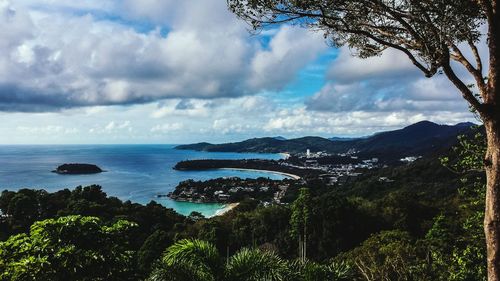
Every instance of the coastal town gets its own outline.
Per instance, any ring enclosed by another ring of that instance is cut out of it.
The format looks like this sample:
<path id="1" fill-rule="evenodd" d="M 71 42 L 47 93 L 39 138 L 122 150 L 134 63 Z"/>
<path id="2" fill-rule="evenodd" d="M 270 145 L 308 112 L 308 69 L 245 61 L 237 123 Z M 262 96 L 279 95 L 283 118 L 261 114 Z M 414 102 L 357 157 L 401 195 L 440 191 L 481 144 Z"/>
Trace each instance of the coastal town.
<path id="1" fill-rule="evenodd" d="M 311 182 L 319 182 L 323 185 L 331 188 L 340 187 L 350 181 L 354 180 L 365 172 L 383 166 L 377 157 L 360 157 L 354 149 L 345 153 L 337 154 L 330 154 L 323 151 L 313 152 L 307 149 L 304 153 L 290 154 L 285 154 L 283 159 L 277 160 L 248 159 L 244 160 L 216 160 L 210 159 L 182 161 L 173 168 L 179 170 L 241 169 L 265 171 L 283 174 L 288 177 L 282 180 L 272 180 L 268 178 L 248 179 L 243 179 L 236 177 L 219 178 L 206 181 L 187 180 L 180 183 L 167 196 L 174 200 L 201 203 L 235 203 L 247 198 L 258 200 L 264 204 L 286 204 L 287 194 Z M 419 157 L 407 157 L 400 162 L 415 161 Z M 391 182 L 390 178 L 383 178 L 380 182 Z"/>
<path id="2" fill-rule="evenodd" d="M 291 179 L 277 180 L 272 180 L 268 178 L 247 179 L 243 179 L 236 177 L 227 177 L 225 178 L 219 178 L 206 181 L 201 181 L 187 180 L 182 182 L 176 187 L 174 191 L 167 195 L 172 199 L 178 201 L 184 201 L 202 203 L 234 203 L 239 202 L 246 198 L 252 198 L 260 201 L 266 204 L 276 203 L 278 204 L 282 203 L 287 191 L 291 188 L 299 188 L 303 181 Z"/>

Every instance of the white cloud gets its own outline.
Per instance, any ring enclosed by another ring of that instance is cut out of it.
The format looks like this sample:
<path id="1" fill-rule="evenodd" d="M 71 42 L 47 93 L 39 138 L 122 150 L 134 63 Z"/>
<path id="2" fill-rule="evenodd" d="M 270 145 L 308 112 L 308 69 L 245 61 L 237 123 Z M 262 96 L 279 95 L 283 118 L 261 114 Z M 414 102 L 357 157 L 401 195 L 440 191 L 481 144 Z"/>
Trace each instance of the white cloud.
<path id="1" fill-rule="evenodd" d="M 58 125 L 47 125 L 45 126 L 17 126 L 16 129 L 19 132 L 23 134 L 30 135 L 50 135 L 54 136 L 55 135 L 60 135 L 77 134 L 81 131 L 77 128 L 68 128 Z"/>
<path id="2" fill-rule="evenodd" d="M 46 1 L 41 5 L 35 1 L 9 2 L 2 0 L 0 19 L 2 25 L 0 51 L 7 55 L 0 59 L 0 111 L 48 111 L 71 107 L 101 105 L 142 103 L 169 98 L 206 98 L 235 97 L 255 94 L 264 89 L 280 89 L 294 79 L 296 73 L 326 47 L 319 35 L 297 28 L 283 27 L 271 38 L 270 49 L 263 49 L 257 39 L 250 36 L 244 24 L 228 11 L 225 2 L 212 0 L 200 1 L 130 1 L 120 2 L 106 1 L 102 4 L 92 1 L 84 5 L 67 1 Z M 139 31 L 145 25 L 149 26 L 149 32 Z M 124 17 L 122 21 L 114 20 L 114 16 Z"/>
<path id="3" fill-rule="evenodd" d="M 252 75 L 250 79 L 250 84 L 255 88 L 276 89 L 280 89 L 286 85 L 290 78 L 295 76 L 298 71 L 307 65 L 311 61 L 321 52 L 327 49 L 327 47 L 321 33 L 313 33 L 307 30 L 296 27 L 282 26 L 270 41 L 268 50 L 262 50 L 256 54 L 252 60 Z"/>
<path id="4" fill-rule="evenodd" d="M 182 123 L 169 123 L 167 124 L 157 125 L 151 128 L 151 132 L 154 133 L 164 133 L 181 130 L 182 128 L 183 130 L 184 126 Z"/>
<path id="5" fill-rule="evenodd" d="M 367 79 L 371 80 L 386 79 L 388 78 L 393 79 L 403 79 L 409 77 L 415 77 L 415 75 L 422 75 L 417 69 L 403 53 L 394 49 L 388 49 L 380 56 L 372 57 L 365 59 L 353 56 L 352 52 L 346 47 L 344 47 L 339 50 L 339 55 L 331 65 L 328 71 L 328 78 L 339 83 L 347 84 Z"/>
<path id="6" fill-rule="evenodd" d="M 431 78 L 426 78 L 410 61 L 402 52 L 392 49 L 386 50 L 381 56 L 362 59 L 352 56 L 349 50 L 344 47 L 340 51 L 337 58 L 331 62 L 327 75 L 328 80 L 318 92 L 305 101 L 308 110 L 330 112 L 366 111 L 371 112 L 397 112 L 408 111 L 417 113 L 435 111 L 464 112 L 468 110 L 467 104 L 458 91 L 446 77 L 438 74 Z"/>
<path id="7" fill-rule="evenodd" d="M 289 110 L 283 110 L 278 115 L 271 118 L 263 128 L 270 134 L 289 134 L 297 136 L 310 135 L 335 136 L 353 136 L 368 135 L 376 132 L 397 129 L 424 120 L 430 120 L 438 123 L 447 124 L 454 124 L 473 119 L 471 114 L 467 112 L 439 111 L 433 111 L 420 113 L 416 114 L 411 111 L 401 111 L 388 113 L 384 112 L 376 112 L 356 111 L 336 113 L 326 112 L 309 111 L 302 107 Z"/>
<path id="8" fill-rule="evenodd" d="M 318 134 L 323 136 L 340 135 L 363 135 L 378 131 L 396 128 L 426 119 L 442 123 L 454 123 L 472 119 L 462 98 L 444 77 L 425 79 L 404 56 L 394 51 L 388 51 L 380 57 L 363 60 L 350 56 L 349 50 L 330 51 L 327 56 L 335 58 L 328 67 L 325 58 L 327 48 L 320 34 L 289 26 L 282 26 L 255 36 L 249 35 L 245 24 L 227 11 L 226 2 L 217 0 L 126 0 L 122 1 L 106 0 L 71 1 L 67 0 L 26 0 L 12 1 L 0 0 L 0 53 L 0 99 L 0 143 L 33 141 L 43 143 L 61 142 L 112 143 L 126 142 L 157 143 L 176 143 L 200 141 L 225 141 L 281 134 L 289 137 Z"/>

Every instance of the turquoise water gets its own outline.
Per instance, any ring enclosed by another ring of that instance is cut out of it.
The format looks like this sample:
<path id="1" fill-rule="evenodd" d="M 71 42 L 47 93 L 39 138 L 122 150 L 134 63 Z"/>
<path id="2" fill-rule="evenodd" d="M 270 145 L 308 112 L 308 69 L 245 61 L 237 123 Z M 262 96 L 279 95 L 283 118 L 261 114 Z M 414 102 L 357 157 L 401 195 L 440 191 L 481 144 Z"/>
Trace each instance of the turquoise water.
<path id="1" fill-rule="evenodd" d="M 156 198 L 160 194 L 166 194 L 174 189 L 179 182 L 187 179 L 206 180 L 213 178 L 235 176 L 246 178 L 268 177 L 274 179 L 284 179 L 282 175 L 262 172 L 227 170 L 195 171 L 178 171 L 171 169 L 178 161 L 192 159 L 249 159 L 253 158 L 270 159 L 278 159 L 282 156 L 275 154 L 225 153 L 199 152 L 173 149 L 174 145 L 36 145 L 32 146 L 24 145 L 0 146 L 0 190 L 17 190 L 21 188 L 34 188 L 55 191 L 64 188 L 72 189 L 79 185 L 97 184 L 102 186 L 104 192 L 111 196 L 115 196 L 121 199 L 144 204 L 153 200 L 182 214 L 187 215 L 193 211 L 197 211 L 207 216 L 213 216 L 217 210 L 222 208 L 223 204 L 203 204 L 184 202 L 176 202 L 167 198 Z M 96 164 L 107 172 L 91 175 L 61 175 L 50 172 L 62 163 L 85 163 Z"/>

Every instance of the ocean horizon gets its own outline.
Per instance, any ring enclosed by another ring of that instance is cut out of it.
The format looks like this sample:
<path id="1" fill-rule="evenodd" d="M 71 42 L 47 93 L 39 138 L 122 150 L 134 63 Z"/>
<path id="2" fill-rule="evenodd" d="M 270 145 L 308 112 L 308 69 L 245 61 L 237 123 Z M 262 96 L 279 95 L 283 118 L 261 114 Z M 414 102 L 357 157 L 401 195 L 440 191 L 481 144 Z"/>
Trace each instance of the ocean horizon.
<path id="1" fill-rule="evenodd" d="M 269 172 L 234 170 L 184 171 L 173 170 L 174 165 L 179 161 L 197 159 L 280 159 L 283 155 L 277 154 L 200 152 L 187 150 L 176 150 L 174 144 L 101 144 L 93 145 L 89 144 L 35 145 L 23 144 L 19 145 L 0 145 L 0 190 L 18 190 L 23 188 L 42 189 L 52 192 L 66 188 L 73 189 L 78 186 L 85 186 L 93 184 L 100 185 L 109 196 L 114 196 L 124 201 L 129 200 L 136 203 L 146 204 L 153 200 L 184 215 L 189 215 L 192 211 L 197 211 L 208 217 L 215 215 L 224 208 L 224 204 L 206 203 L 177 202 L 165 197 L 157 197 L 174 190 L 175 186 L 180 182 L 188 179 L 201 180 L 223 177 L 229 177 L 252 178 L 265 177 L 273 179 L 282 179 L 286 176 Z M 85 163 L 94 164 L 106 171 L 102 173 L 86 175 L 62 175 L 50 172 L 63 163 Z"/>

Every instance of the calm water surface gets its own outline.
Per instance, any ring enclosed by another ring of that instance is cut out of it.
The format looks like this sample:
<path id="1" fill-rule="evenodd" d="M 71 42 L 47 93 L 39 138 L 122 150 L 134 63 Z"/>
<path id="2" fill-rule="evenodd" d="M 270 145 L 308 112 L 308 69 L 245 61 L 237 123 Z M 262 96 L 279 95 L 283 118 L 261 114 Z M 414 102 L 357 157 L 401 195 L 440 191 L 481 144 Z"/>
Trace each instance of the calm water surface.
<path id="1" fill-rule="evenodd" d="M 220 153 L 190 151 L 173 149 L 174 145 L 36 145 L 32 146 L 24 145 L 0 146 L 0 189 L 17 190 L 21 188 L 36 188 L 54 191 L 64 188 L 72 189 L 77 186 L 95 184 L 101 185 L 107 194 L 122 199 L 144 204 L 154 200 L 187 216 L 192 211 L 197 211 L 202 213 L 206 216 L 214 215 L 216 211 L 224 206 L 220 204 L 200 204 L 184 202 L 176 202 L 166 198 L 155 198 L 159 194 L 166 194 L 174 189 L 179 182 L 187 179 L 204 180 L 220 177 L 236 176 L 244 178 L 268 177 L 274 179 L 283 179 L 284 176 L 270 173 L 260 172 L 222 170 L 202 171 L 178 171 L 171 169 L 178 161 L 192 159 L 249 159 L 253 158 L 270 159 L 278 159 L 282 156 L 276 154 Z M 91 175 L 60 175 L 50 172 L 62 163 L 85 163 L 96 164 L 107 172 Z"/>

